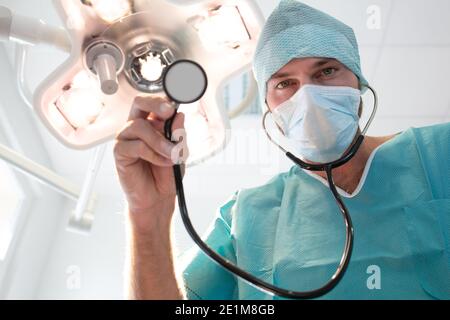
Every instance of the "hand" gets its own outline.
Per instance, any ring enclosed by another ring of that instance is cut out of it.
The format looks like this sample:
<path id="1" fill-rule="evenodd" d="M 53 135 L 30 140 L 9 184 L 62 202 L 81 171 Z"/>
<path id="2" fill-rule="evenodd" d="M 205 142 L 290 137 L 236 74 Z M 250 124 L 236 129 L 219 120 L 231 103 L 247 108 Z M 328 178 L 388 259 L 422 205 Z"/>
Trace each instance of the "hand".
<path id="1" fill-rule="evenodd" d="M 175 109 L 165 99 L 158 97 L 137 97 L 133 104 L 128 123 L 122 131 L 117 135 L 114 151 L 116 166 L 121 185 L 127 197 L 130 215 L 134 223 L 141 227 L 146 228 L 152 221 L 170 219 L 174 210 L 176 194 L 172 165 L 183 161 L 188 157 L 188 153 L 185 134 L 179 134 L 184 132 L 184 114 L 180 113 L 175 118 L 172 129 L 174 133 L 173 136 L 182 136 L 183 140 L 176 145 L 165 138 L 164 133 L 164 127 L 165 121 L 173 116 Z M 182 168 L 184 174 L 184 164 Z"/>

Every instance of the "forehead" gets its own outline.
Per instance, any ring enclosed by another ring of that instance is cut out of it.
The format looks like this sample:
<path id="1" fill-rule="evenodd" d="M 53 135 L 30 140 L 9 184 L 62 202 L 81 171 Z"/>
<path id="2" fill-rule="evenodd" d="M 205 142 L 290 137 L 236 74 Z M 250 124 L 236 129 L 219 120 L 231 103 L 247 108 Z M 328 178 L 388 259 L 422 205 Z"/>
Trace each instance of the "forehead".
<path id="1" fill-rule="evenodd" d="M 273 74 L 269 80 L 271 80 L 288 76 L 292 74 L 300 72 L 300 71 L 307 72 L 311 70 L 319 68 L 330 63 L 340 63 L 335 59 L 329 58 L 311 57 L 306 58 L 297 58 L 293 59 L 274 74 Z"/>

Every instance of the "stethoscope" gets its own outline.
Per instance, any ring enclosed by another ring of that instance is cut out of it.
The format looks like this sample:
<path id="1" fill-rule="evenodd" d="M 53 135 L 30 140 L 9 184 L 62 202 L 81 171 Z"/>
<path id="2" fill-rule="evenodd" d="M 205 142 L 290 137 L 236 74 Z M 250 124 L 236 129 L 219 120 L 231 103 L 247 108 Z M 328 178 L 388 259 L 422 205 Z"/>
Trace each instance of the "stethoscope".
<path id="1" fill-rule="evenodd" d="M 352 252 L 354 237 L 353 225 L 349 212 L 335 186 L 332 174 L 332 170 L 343 165 L 353 158 L 362 144 L 365 135 L 376 114 L 378 103 L 378 98 L 374 89 L 367 85 L 374 96 L 374 106 L 373 111 L 364 129 L 345 154 L 338 160 L 323 164 L 310 164 L 305 162 L 286 150 L 273 139 L 266 128 L 266 121 L 269 110 L 263 116 L 262 124 L 268 138 L 273 143 L 285 153 L 287 157 L 300 167 L 310 171 L 325 171 L 330 189 L 340 210 L 345 223 L 346 231 L 346 236 L 344 248 L 339 264 L 335 272 L 327 283 L 318 289 L 307 291 L 296 291 L 280 288 L 264 281 L 243 270 L 230 261 L 222 257 L 209 247 L 200 237 L 193 226 L 188 213 L 184 192 L 182 171 L 180 164 L 173 165 L 173 169 L 179 208 L 182 220 L 188 233 L 196 245 L 208 256 L 219 265 L 256 288 L 271 294 L 286 298 L 301 299 L 310 299 L 322 296 L 330 291 L 337 285 L 344 275 L 349 264 Z M 165 122 L 165 137 L 172 142 L 172 126 L 178 111 L 179 104 L 189 104 L 200 100 L 207 90 L 208 83 L 207 76 L 203 68 L 196 62 L 189 60 L 180 60 L 167 67 L 163 75 L 163 87 L 166 94 L 175 104 L 175 114 Z"/>

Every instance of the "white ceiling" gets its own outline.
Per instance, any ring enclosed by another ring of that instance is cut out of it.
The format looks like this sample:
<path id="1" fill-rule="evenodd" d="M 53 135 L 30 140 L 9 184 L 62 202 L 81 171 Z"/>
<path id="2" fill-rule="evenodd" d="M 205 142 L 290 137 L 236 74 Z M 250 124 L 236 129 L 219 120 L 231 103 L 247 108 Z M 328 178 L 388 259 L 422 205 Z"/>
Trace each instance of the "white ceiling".
<path id="1" fill-rule="evenodd" d="M 369 133 L 376 135 L 387 134 L 400 131 L 412 126 L 421 126 L 450 121 L 450 90 L 448 90 L 450 69 L 450 1 L 443 0 L 303 0 L 308 4 L 327 12 L 348 24 L 354 28 L 361 47 L 361 53 L 363 72 L 378 92 L 380 97 L 379 113 Z M 78 179 L 85 170 L 90 152 L 76 152 L 62 146 L 41 127 L 41 131 L 56 169 L 62 174 Z M 28 72 L 31 86 L 35 87 L 49 72 L 65 59 L 65 55 L 44 47 L 35 47 L 32 51 Z M 0 0 L 0 5 L 5 5 L 22 14 L 41 18 L 51 24 L 59 24 L 59 20 L 52 7 L 51 0 Z M 366 11 L 369 5 L 378 5 L 381 10 L 381 30 L 369 30 L 366 25 L 368 17 Z M 103 166 L 102 173 L 106 179 L 103 183 L 106 189 L 113 178 L 113 161 L 110 152 Z M 266 18 L 279 0 L 257 0 Z M 6 44 L 11 61 L 13 56 L 13 46 Z M 253 121 L 255 127 L 259 127 L 259 118 Z M 238 121 L 233 127 L 240 127 Z M 247 119 L 244 124 L 248 126 Z"/>

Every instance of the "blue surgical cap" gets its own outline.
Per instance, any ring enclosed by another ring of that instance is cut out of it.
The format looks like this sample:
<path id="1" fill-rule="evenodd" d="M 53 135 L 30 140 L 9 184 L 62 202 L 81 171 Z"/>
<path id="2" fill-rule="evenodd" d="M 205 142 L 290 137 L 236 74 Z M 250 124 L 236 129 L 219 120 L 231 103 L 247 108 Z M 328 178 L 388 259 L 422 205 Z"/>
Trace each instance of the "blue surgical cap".
<path id="1" fill-rule="evenodd" d="M 282 0 L 267 20 L 260 36 L 253 61 L 253 71 L 258 85 L 261 102 L 264 110 L 266 108 L 265 103 L 267 91 L 267 83 L 270 77 L 295 58 L 318 57 L 336 59 L 348 68 L 359 78 L 361 87 L 366 87 L 368 83 L 361 71 L 359 51 L 357 41 L 353 29 L 336 19 L 325 13 L 315 9 L 295 0 Z"/>

